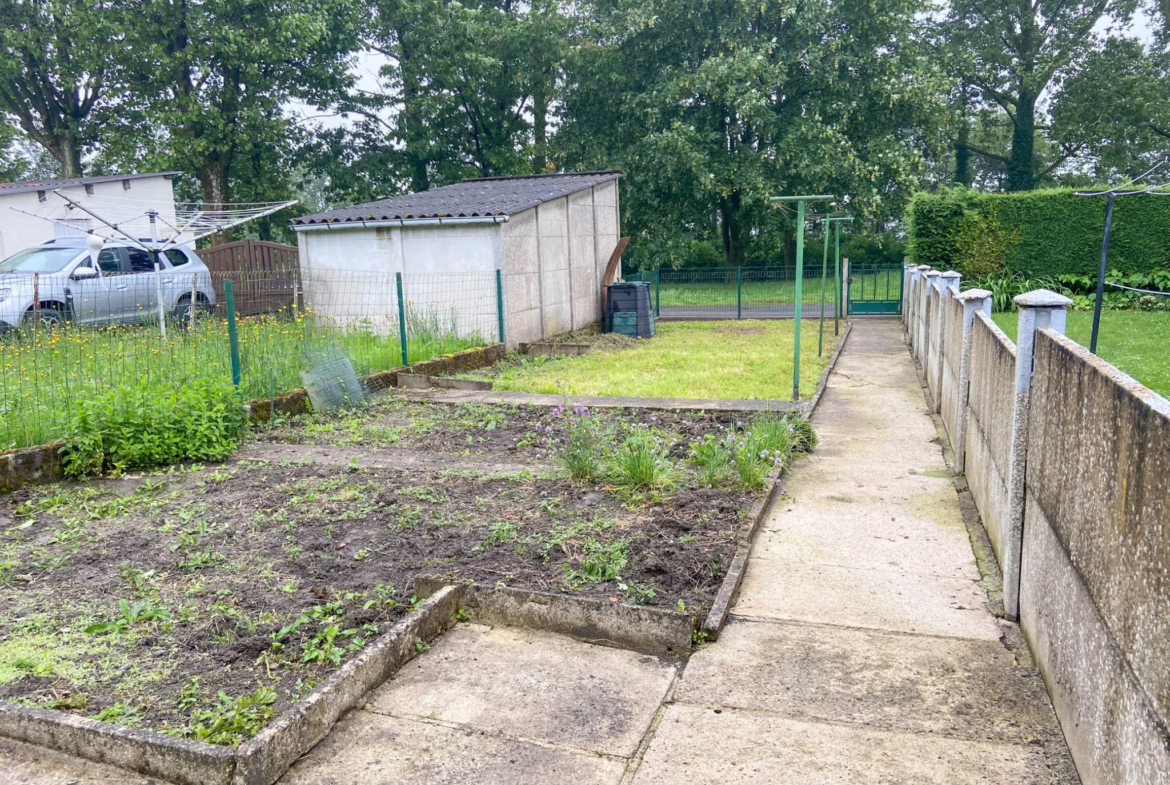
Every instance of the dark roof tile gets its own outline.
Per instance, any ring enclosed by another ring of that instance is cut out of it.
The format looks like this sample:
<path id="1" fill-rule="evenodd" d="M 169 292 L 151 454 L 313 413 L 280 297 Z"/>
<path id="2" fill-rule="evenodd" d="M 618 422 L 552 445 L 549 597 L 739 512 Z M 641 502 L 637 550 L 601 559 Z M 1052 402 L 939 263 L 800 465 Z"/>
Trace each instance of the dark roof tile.
<path id="1" fill-rule="evenodd" d="M 541 204 L 619 177 L 619 171 L 601 171 L 527 176 L 471 179 L 452 185 L 301 217 L 292 220 L 293 226 L 304 226 L 371 221 L 407 220 L 447 218 L 496 217 L 509 216 Z"/>

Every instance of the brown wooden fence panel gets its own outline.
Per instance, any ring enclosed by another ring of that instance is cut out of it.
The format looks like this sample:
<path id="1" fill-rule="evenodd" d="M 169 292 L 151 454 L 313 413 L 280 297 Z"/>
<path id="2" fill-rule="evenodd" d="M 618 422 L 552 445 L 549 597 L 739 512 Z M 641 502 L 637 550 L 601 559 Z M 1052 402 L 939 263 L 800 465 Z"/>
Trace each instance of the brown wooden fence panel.
<path id="1" fill-rule="evenodd" d="M 293 305 L 298 292 L 299 256 L 297 247 L 264 241 L 248 239 L 196 251 L 212 273 L 213 283 L 218 301 L 223 304 L 223 281 L 229 279 L 233 281 L 233 292 L 237 315 L 244 316 L 275 312 Z"/>

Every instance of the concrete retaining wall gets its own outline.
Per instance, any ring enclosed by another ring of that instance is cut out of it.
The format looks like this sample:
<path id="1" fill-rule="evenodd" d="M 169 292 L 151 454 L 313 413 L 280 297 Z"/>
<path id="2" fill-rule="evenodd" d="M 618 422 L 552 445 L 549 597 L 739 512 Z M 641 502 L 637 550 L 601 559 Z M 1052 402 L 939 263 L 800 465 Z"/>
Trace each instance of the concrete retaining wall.
<path id="1" fill-rule="evenodd" d="M 967 427 L 965 439 L 967 481 L 997 558 L 1003 560 L 1003 524 L 1008 508 L 1008 480 L 1011 450 L 1011 414 L 1015 399 L 1014 383 L 1016 348 L 1009 338 L 982 312 L 976 314 L 972 324 L 970 358 L 970 379 L 968 392 Z"/>
<path id="2" fill-rule="evenodd" d="M 951 296 L 945 300 L 945 328 L 942 342 L 941 405 L 940 413 L 953 442 L 958 429 L 960 397 L 959 393 L 960 367 L 963 339 L 963 318 L 964 310 L 962 304 Z"/>
<path id="3" fill-rule="evenodd" d="M 1026 477 L 1026 511 L 1021 572 L 1021 622 L 1052 692 L 1077 764 L 1086 782 L 1170 782 L 1170 513 L 1170 404 L 1062 335 L 1046 329 L 1037 333 Z"/>
<path id="4" fill-rule="evenodd" d="M 943 424 L 952 437 L 959 435 L 956 454 L 1004 574 L 1004 606 L 1008 617 L 1018 614 L 1022 632 L 1043 675 L 1082 781 L 1088 785 L 1157 785 L 1170 780 L 1170 403 L 1062 335 L 1067 297 L 1040 290 L 1020 296 L 1020 346 L 1014 345 L 981 309 L 971 313 L 967 356 L 963 360 L 962 306 L 932 293 L 913 303 L 906 334 L 931 392 L 941 395 Z M 990 293 L 970 292 L 970 306 Z M 934 309 L 946 309 L 941 326 Z M 941 349 L 941 374 L 934 364 Z"/>

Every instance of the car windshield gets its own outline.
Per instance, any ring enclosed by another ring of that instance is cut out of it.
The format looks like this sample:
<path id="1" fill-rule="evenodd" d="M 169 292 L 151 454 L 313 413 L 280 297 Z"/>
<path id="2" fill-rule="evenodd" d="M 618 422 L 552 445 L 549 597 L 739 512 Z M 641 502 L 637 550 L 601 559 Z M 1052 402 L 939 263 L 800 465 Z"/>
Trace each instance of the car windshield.
<path id="1" fill-rule="evenodd" d="M 0 263 L 0 273 L 22 272 L 27 273 L 54 273 L 61 270 L 79 255 L 79 250 L 75 248 L 59 247 L 38 247 L 22 250 Z"/>

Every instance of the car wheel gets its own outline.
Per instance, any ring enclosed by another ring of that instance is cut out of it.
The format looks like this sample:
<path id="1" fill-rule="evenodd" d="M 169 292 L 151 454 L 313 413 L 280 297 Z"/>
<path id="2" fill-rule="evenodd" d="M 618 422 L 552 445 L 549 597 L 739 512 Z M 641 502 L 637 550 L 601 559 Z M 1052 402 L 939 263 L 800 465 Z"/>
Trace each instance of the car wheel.
<path id="1" fill-rule="evenodd" d="M 39 319 L 40 327 L 50 329 L 58 329 L 64 327 L 68 321 L 66 313 L 61 309 L 53 307 L 44 307 L 39 310 Z M 25 326 L 32 327 L 37 323 L 38 316 L 34 308 L 30 308 L 26 313 L 23 323 Z"/>
<path id="2" fill-rule="evenodd" d="M 193 310 L 196 321 L 200 320 L 211 312 L 210 305 L 204 300 L 197 300 L 193 305 L 188 297 L 178 303 L 175 312 L 175 319 L 186 326 L 190 324 Z"/>

